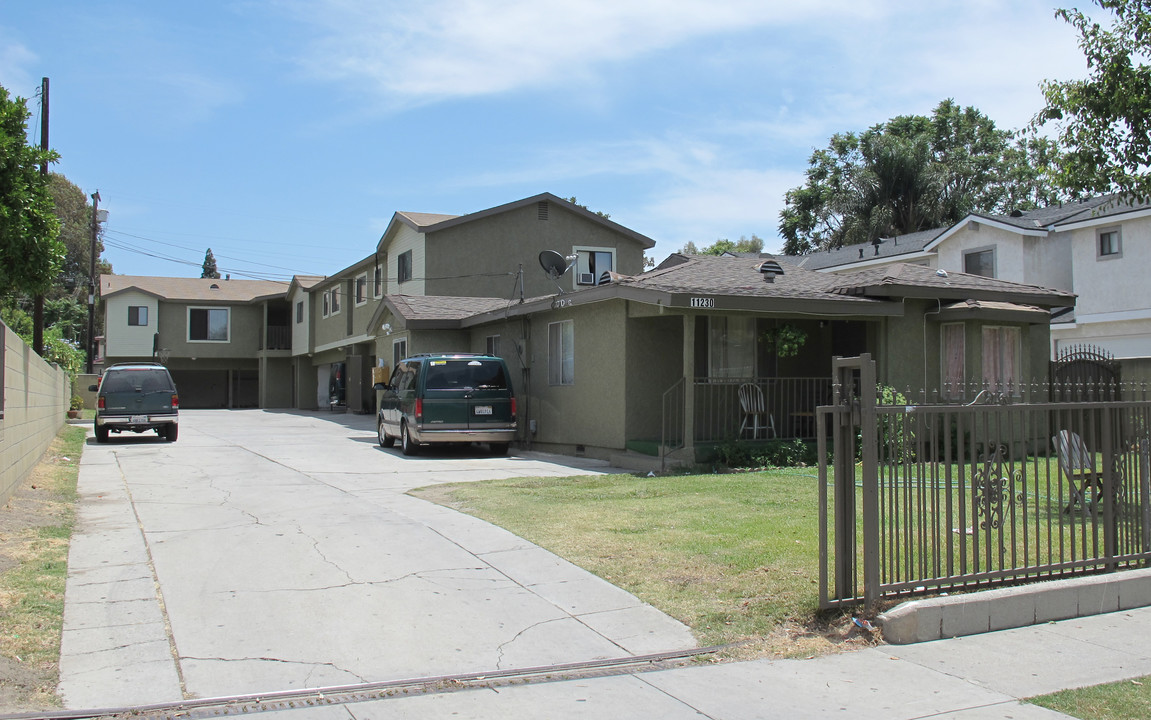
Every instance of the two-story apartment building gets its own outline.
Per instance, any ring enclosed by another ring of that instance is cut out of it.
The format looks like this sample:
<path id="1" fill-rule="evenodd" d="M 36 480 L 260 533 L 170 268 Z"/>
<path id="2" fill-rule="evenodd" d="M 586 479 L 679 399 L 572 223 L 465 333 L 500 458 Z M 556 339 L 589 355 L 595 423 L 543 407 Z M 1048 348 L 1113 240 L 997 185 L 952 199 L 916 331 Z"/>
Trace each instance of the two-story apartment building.
<path id="1" fill-rule="evenodd" d="M 1129 203 L 1111 195 L 1083 201 L 1005 215 L 973 214 L 952 226 L 886 239 L 873 246 L 851 246 L 829 252 L 818 252 L 796 259 L 802 268 L 839 273 L 902 262 L 1043 286 L 1074 293 L 1078 298 L 1074 308 L 1056 312 L 1051 328 L 1051 354 L 1053 358 L 1064 348 L 1084 344 L 1100 346 L 1121 361 L 1124 380 L 1151 380 L 1151 285 L 1144 280 L 1144 269 L 1151 265 L 1151 203 Z"/>
<path id="2" fill-rule="evenodd" d="M 105 365 L 119 362 L 160 361 L 168 366 L 180 390 L 185 408 L 289 407 L 291 403 L 289 376 L 291 344 L 288 306 L 284 298 L 286 283 L 270 281 L 101 275 L 100 293 L 105 315 Z"/>

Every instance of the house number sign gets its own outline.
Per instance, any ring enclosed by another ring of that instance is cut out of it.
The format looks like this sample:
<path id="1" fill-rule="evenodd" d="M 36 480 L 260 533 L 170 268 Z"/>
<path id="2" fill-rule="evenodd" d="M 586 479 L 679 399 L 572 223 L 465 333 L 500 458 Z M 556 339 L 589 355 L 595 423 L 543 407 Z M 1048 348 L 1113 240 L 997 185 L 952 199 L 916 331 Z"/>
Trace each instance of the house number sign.
<path id="1" fill-rule="evenodd" d="M 692 297 L 690 300 L 690 307 L 695 308 L 715 308 L 715 299 L 711 297 Z"/>

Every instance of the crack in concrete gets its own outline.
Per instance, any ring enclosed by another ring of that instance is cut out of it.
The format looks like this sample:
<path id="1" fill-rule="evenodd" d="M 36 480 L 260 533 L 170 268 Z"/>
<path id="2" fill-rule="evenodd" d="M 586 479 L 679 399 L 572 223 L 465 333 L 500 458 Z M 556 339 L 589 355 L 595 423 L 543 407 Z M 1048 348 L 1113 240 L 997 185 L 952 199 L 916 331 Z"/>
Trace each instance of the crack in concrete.
<path id="1" fill-rule="evenodd" d="M 434 585 L 438 585 L 440 580 L 473 580 L 477 578 L 465 577 L 455 578 L 451 576 L 441 577 L 426 577 L 437 573 L 473 570 L 485 570 L 491 568 L 476 567 L 472 568 L 456 568 L 439 570 L 419 571 L 384 580 L 366 581 L 355 580 L 350 578 L 348 583 L 309 588 L 288 587 L 257 590 L 234 590 L 218 591 L 215 595 L 246 594 L 261 594 L 285 592 L 312 592 L 332 590 L 358 586 L 383 586 L 404 581 L 411 578 L 417 578 L 428 582 Z M 480 582 L 491 583 L 500 583 L 511 582 L 505 576 L 490 578 L 480 578 Z"/>
<path id="2" fill-rule="evenodd" d="M 346 674 L 362 683 L 370 682 L 366 678 L 352 671 L 339 666 L 332 662 L 314 662 L 291 660 L 287 660 L 279 658 L 261 656 L 257 657 L 238 657 L 234 658 L 214 657 L 181 656 L 181 661 L 218 662 L 227 663 L 254 662 L 267 662 L 298 666 L 311 667 L 312 669 L 305 680 L 309 680 L 317 669 L 324 667 Z"/>
<path id="3" fill-rule="evenodd" d="M 104 648 L 79 652 L 72 652 L 68 654 L 75 657 L 94 656 L 106 653 L 118 651 L 140 646 L 159 643 L 167 645 L 167 638 L 156 638 L 158 639 L 144 640 L 136 642 L 131 642 Z"/>
<path id="4" fill-rule="evenodd" d="M 569 618 L 552 618 L 535 623 L 524 628 L 517 632 L 515 636 L 497 646 L 496 650 L 497 654 L 496 669 L 500 670 L 504 669 L 502 664 L 505 650 L 506 647 L 516 642 L 522 635 L 534 629 L 544 625 L 564 620 Z"/>

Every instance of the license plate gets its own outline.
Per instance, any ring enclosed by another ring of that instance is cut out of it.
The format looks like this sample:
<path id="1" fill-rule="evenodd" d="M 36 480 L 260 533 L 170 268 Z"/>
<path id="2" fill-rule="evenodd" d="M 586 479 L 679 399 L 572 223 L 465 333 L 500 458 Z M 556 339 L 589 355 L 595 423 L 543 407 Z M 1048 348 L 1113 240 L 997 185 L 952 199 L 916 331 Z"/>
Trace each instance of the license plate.
<path id="1" fill-rule="evenodd" d="M 149 422 L 149 417 L 146 415 L 132 415 L 130 418 L 130 422 L 134 424 L 140 424 Z"/>
<path id="2" fill-rule="evenodd" d="M 492 406 L 475 406 L 475 415 L 492 415 L 493 411 Z"/>

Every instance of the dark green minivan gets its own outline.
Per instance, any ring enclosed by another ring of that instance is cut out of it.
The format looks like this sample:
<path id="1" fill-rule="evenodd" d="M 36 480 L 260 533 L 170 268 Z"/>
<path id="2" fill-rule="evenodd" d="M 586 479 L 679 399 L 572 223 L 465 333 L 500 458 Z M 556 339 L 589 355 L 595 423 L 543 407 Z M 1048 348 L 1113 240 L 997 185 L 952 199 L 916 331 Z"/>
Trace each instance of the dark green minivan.
<path id="1" fill-rule="evenodd" d="M 495 356 L 468 354 L 430 354 L 410 357 L 398 362 L 387 384 L 382 385 L 383 392 L 377 418 L 378 440 L 382 447 L 392 447 L 398 437 L 404 455 L 415 455 L 422 443 L 488 443 L 493 454 L 505 455 L 516 434 L 516 401 L 509 373 L 503 359 Z"/>
<path id="2" fill-rule="evenodd" d="M 178 418 L 179 400 L 176 387 L 166 366 L 155 363 L 123 363 L 109 366 L 104 372 L 98 385 L 93 385 L 88 388 L 98 393 L 95 421 L 95 435 L 98 443 L 107 442 L 111 433 L 155 431 L 159 436 L 170 441 L 176 441 L 178 436 Z"/>

